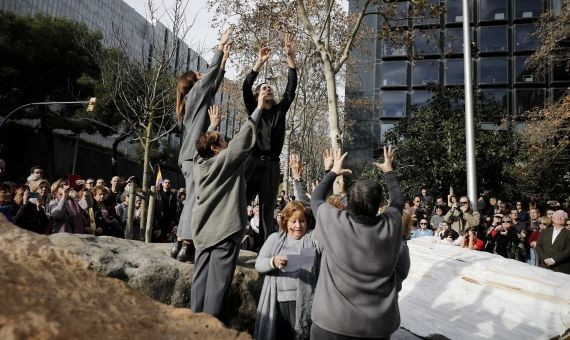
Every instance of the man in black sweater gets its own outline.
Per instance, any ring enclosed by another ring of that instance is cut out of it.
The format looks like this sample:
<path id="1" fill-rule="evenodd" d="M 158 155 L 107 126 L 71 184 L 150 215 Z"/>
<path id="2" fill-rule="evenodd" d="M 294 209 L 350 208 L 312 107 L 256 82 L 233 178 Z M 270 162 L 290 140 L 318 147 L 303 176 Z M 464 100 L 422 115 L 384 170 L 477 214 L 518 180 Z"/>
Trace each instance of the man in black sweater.
<path id="1" fill-rule="evenodd" d="M 275 102 L 272 89 L 267 83 L 261 83 L 252 92 L 252 88 L 261 68 L 269 58 L 271 52 L 270 48 L 265 47 L 260 50 L 258 59 L 251 72 L 247 75 L 242 88 L 245 106 L 250 116 L 254 111 L 257 105 L 257 99 L 259 95 L 264 95 L 266 99 L 263 106 L 260 120 L 257 126 L 256 142 L 245 162 L 245 174 L 247 186 L 246 200 L 250 201 L 259 194 L 260 220 L 260 230 L 263 234 L 262 239 L 266 239 L 272 228 L 273 214 L 276 202 L 280 174 L 279 157 L 283 147 L 285 134 L 286 114 L 294 99 L 297 82 L 297 72 L 294 57 L 293 39 L 288 33 L 285 38 L 285 44 L 284 48 L 287 56 L 288 69 L 288 82 L 284 94 L 279 103 Z"/>

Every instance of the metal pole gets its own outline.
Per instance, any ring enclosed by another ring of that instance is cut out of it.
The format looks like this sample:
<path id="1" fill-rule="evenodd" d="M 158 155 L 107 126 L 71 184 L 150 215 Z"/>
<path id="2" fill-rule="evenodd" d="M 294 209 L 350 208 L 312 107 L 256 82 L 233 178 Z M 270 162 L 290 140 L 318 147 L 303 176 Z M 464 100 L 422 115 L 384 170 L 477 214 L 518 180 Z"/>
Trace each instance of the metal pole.
<path id="1" fill-rule="evenodd" d="M 80 136 L 80 132 L 76 134 L 76 139 L 74 151 L 74 155 L 72 169 L 72 174 L 75 174 L 76 168 L 77 159 L 78 151 Z"/>
<path id="2" fill-rule="evenodd" d="M 125 233 L 125 239 L 132 239 L 133 237 L 133 231 L 134 215 L 136 196 L 136 183 L 131 182 L 130 184 L 129 191 L 129 195 L 127 215 L 127 223 Z"/>
<path id="3" fill-rule="evenodd" d="M 156 192 L 156 188 L 155 186 L 151 186 L 150 191 L 148 200 L 149 199 L 146 225 L 145 238 L 145 242 L 147 243 L 151 243 L 152 231 L 153 226 L 154 210 Z"/>
<path id="4" fill-rule="evenodd" d="M 465 102 L 465 122 L 466 144 L 467 187 L 467 192 L 473 210 L 477 210 L 477 187 L 476 174 L 475 151 L 474 123 L 473 114 L 473 101 L 472 78 L 472 66 L 471 43 L 469 0 L 462 0 L 463 14 L 463 34 L 464 80 Z"/>

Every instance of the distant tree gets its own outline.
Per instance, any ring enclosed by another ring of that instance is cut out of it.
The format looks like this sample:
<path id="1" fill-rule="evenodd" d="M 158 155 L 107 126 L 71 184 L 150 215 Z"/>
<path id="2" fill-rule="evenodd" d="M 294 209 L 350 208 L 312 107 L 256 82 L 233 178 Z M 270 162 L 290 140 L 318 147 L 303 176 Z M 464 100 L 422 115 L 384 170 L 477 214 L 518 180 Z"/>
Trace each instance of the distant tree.
<path id="1" fill-rule="evenodd" d="M 386 133 L 385 142 L 396 145 L 397 168 L 404 193 L 409 197 L 419 194 L 422 188 L 427 188 L 431 194 L 447 194 L 450 187 L 456 193 L 466 193 L 465 120 L 464 115 L 463 90 L 453 88 L 433 87 L 433 96 L 424 107 L 414 106 L 409 115 L 398 122 L 394 127 Z M 496 193 L 510 193 L 513 180 L 510 170 L 515 161 L 514 145 L 517 138 L 516 133 L 505 128 L 501 130 L 484 130 L 480 128 L 480 122 L 504 122 L 506 118 L 497 102 L 482 94 L 478 94 L 475 118 L 475 142 L 478 186 L 482 190 L 491 190 Z M 380 175 L 370 166 L 363 169 L 362 174 L 372 177 Z"/>
<path id="2" fill-rule="evenodd" d="M 96 53 L 100 53 L 102 49 L 100 33 L 92 32 L 83 24 L 63 19 L 39 15 L 35 17 L 21 16 L 7 12 L 0 12 L 0 84 L 0 103 L 2 108 L 0 115 L 3 115 L 22 105 L 33 102 L 86 100 L 96 92 L 97 83 L 100 78 L 100 70 L 94 57 L 82 48 L 88 43 Z M 23 117 L 39 117 L 56 110 L 58 114 L 45 121 L 51 129 L 65 127 L 69 129 L 93 131 L 101 127 L 81 120 L 71 120 L 67 118 L 78 118 L 77 112 L 86 110 L 71 106 L 55 106 L 18 113 Z M 112 113 L 106 113 L 111 118 Z"/>
<path id="3" fill-rule="evenodd" d="M 568 201 L 570 188 L 570 91 L 561 91 L 544 107 L 537 108 L 525 113 L 526 125 L 524 132 L 524 142 L 515 172 L 521 180 L 518 184 L 520 190 L 544 194 L 548 197 L 562 201 Z M 550 68 L 554 68 L 554 72 L 558 74 L 570 72 L 570 0 L 560 0 L 560 8 L 545 13 L 539 21 L 536 37 L 542 43 L 529 59 L 528 67 L 542 74 Z"/>

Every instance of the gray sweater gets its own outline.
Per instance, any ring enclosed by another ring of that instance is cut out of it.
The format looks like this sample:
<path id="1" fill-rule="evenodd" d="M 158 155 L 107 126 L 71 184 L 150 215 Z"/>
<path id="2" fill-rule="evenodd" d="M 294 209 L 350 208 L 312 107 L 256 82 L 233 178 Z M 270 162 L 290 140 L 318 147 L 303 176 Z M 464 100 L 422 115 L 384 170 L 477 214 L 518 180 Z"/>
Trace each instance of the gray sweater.
<path id="1" fill-rule="evenodd" d="M 209 159 L 199 157 L 195 160 L 194 173 L 196 200 L 193 211 L 192 224 L 192 236 L 196 249 L 204 249 L 214 245 L 230 236 L 235 236 L 236 240 L 241 238 L 241 234 L 248 221 L 247 216 L 246 186 L 244 176 L 244 161 L 248 154 L 249 149 L 255 144 L 255 136 L 256 124 L 260 111 L 256 110 L 250 119 L 246 120 L 239 133 L 233 138 L 228 147 Z"/>
<path id="2" fill-rule="evenodd" d="M 329 172 L 313 193 L 311 199 L 311 205 L 317 220 L 315 235 L 322 250 L 321 266 L 312 309 L 312 319 L 315 324 L 330 332 L 353 337 L 388 337 L 399 328 L 400 322 L 396 281 L 396 267 L 402 242 L 402 223 L 401 214 L 403 203 L 403 197 L 394 172 L 385 173 L 385 177 L 390 196 L 390 206 L 385 209 L 383 213 L 375 217 L 355 216 L 324 202 L 325 194 L 332 185 L 336 176 L 335 172 Z"/>
<path id="3" fill-rule="evenodd" d="M 196 82 L 185 98 L 185 112 L 182 124 L 182 130 L 183 136 L 179 154 L 178 163 L 179 167 L 185 161 L 192 160 L 197 156 L 196 151 L 195 143 L 200 134 L 206 132 L 209 124 L 209 116 L 207 112 L 208 107 L 212 99 L 216 93 L 223 79 L 225 71 L 221 69 L 221 63 L 223 55 L 223 51 L 217 49 L 215 53 L 212 61 L 206 73 L 203 74 L 202 79 Z"/>

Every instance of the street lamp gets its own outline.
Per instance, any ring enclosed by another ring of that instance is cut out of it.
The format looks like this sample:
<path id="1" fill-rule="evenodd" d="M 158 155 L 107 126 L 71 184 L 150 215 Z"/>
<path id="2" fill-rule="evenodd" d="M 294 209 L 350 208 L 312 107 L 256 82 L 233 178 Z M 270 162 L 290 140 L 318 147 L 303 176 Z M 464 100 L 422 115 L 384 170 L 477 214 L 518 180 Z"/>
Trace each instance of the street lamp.
<path id="1" fill-rule="evenodd" d="M 87 111 L 90 112 L 94 110 L 96 101 L 96 97 L 92 97 L 87 101 L 62 101 L 40 102 L 34 102 L 23 105 L 13 110 L 5 116 L 3 120 L 0 121 L 0 129 L 4 124 L 12 115 L 20 110 L 30 106 L 41 105 L 53 105 L 57 104 L 66 105 L 71 105 L 88 104 Z"/>

